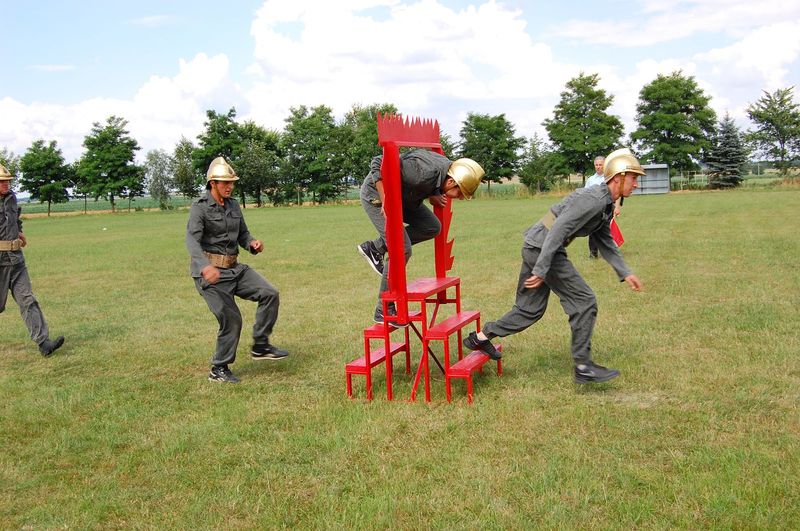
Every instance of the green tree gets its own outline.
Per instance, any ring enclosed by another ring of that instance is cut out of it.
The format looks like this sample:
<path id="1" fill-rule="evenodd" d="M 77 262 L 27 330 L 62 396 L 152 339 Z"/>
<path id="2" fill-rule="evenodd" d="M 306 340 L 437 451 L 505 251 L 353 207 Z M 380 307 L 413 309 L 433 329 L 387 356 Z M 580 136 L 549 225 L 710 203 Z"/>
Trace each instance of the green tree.
<path id="1" fill-rule="evenodd" d="M 194 168 L 198 175 L 205 175 L 212 160 L 219 156 L 223 156 L 232 166 L 242 149 L 242 140 L 239 125 L 235 122 L 236 112 L 235 108 L 231 108 L 226 114 L 219 114 L 213 110 L 206 110 L 207 119 L 204 123 L 204 131 L 198 135 L 198 144 L 192 154 Z"/>
<path id="2" fill-rule="evenodd" d="M 167 152 L 162 149 L 149 150 L 146 155 L 145 168 L 146 181 L 149 193 L 152 198 L 158 201 L 160 209 L 165 210 L 170 208 L 170 202 L 171 192 L 175 185 L 172 176 L 174 163 L 172 158 Z"/>
<path id="3" fill-rule="evenodd" d="M 177 191 L 187 198 L 193 198 L 198 196 L 201 188 L 205 181 L 204 177 L 206 170 L 198 171 L 195 167 L 192 158 L 195 148 L 191 141 L 182 136 L 174 148 L 172 157 L 173 163 L 173 180 Z"/>
<path id="4" fill-rule="evenodd" d="M 105 126 L 95 121 L 90 134 L 85 137 L 83 144 L 86 149 L 78 169 L 80 178 L 84 181 L 87 189 L 96 199 L 102 197 L 108 199 L 114 212 L 117 197 L 126 197 L 130 200 L 143 192 L 144 170 L 134 163 L 135 153 L 140 149 L 136 140 L 130 137 L 126 129 L 127 121 L 120 117 L 112 116 L 107 119 Z"/>
<path id="5" fill-rule="evenodd" d="M 524 145 L 525 140 L 521 137 L 516 137 L 514 127 L 506 118 L 504 114 L 493 116 L 482 114 L 469 113 L 463 123 L 460 132 L 460 143 L 459 156 L 472 158 L 482 166 L 486 174 L 483 179 L 489 187 L 492 182 L 500 183 L 502 179 L 508 179 L 514 176 L 520 158 L 519 151 Z"/>
<path id="6" fill-rule="evenodd" d="M 232 162 L 239 178 L 237 185 L 244 206 L 245 193 L 255 197 L 257 206 L 263 206 L 262 195 L 265 191 L 271 199 L 275 198 L 279 187 L 280 133 L 266 129 L 249 120 L 239 126 L 239 135 L 242 141 L 237 158 Z"/>
<path id="7" fill-rule="evenodd" d="M 743 168 L 747 161 L 748 153 L 740 131 L 731 117 L 727 114 L 720 122 L 716 133 L 712 138 L 706 161 L 708 166 L 709 184 L 711 188 L 730 188 L 738 186 L 741 182 Z"/>
<path id="8" fill-rule="evenodd" d="M 685 77 L 680 70 L 668 76 L 659 75 L 654 81 L 642 88 L 637 106 L 637 117 L 638 127 L 631 135 L 631 139 L 642 154 L 640 158 L 644 162 L 665 163 L 675 170 L 694 170 L 699 167 L 698 161 L 705 159 L 705 151 L 710 147 L 710 138 L 714 134 L 716 122 L 715 112 L 709 107 L 710 98 L 705 95 L 692 76 Z"/>
<path id="9" fill-rule="evenodd" d="M 572 172 L 562 154 L 556 151 L 536 134 L 528 142 L 520 163 L 519 175 L 521 182 L 533 192 L 543 192 L 552 189 L 559 180 L 569 175 Z"/>
<path id="10" fill-rule="evenodd" d="M 339 141 L 345 148 L 342 158 L 342 171 L 347 178 L 348 184 L 359 185 L 368 172 L 369 163 L 373 157 L 381 154 L 381 149 L 378 144 L 377 123 L 377 115 L 398 114 L 397 108 L 392 104 L 385 103 L 365 106 L 355 105 L 346 113 L 340 127 Z"/>
<path id="11" fill-rule="evenodd" d="M 559 101 L 554 110 L 552 118 L 547 119 L 543 122 L 553 146 L 572 173 L 579 173 L 585 178 L 587 171 L 594 172 L 593 163 L 595 156 L 609 154 L 618 144 L 623 132 L 623 125 L 619 117 L 606 113 L 613 102 L 613 97 L 597 87 L 600 78 L 598 74 L 585 75 L 581 72 L 579 76 L 568 81 Z"/>
<path id="12" fill-rule="evenodd" d="M 334 151 L 341 148 L 335 122 L 330 108 L 322 105 L 311 109 L 304 106 L 290 108 L 291 115 L 285 119 L 286 124 L 282 137 L 282 150 L 285 155 L 283 160 L 282 173 L 295 191 L 299 205 L 302 201 L 302 194 L 310 193 L 314 201 L 322 203 L 328 199 L 336 196 L 341 187 L 342 169 L 335 169 L 332 164 Z"/>
<path id="13" fill-rule="evenodd" d="M 794 159 L 800 150 L 800 109 L 793 99 L 793 86 L 788 88 L 780 89 L 771 94 L 765 91 L 761 98 L 748 106 L 747 111 L 749 117 L 757 126 L 756 130 L 749 132 L 747 138 L 758 151 L 768 159 L 774 162 L 782 175 L 787 175 Z"/>
<path id="14" fill-rule="evenodd" d="M 19 168 L 22 174 L 19 178 L 21 189 L 29 192 L 32 199 L 48 203 L 47 213 L 50 217 L 52 203 L 62 203 L 68 201 L 69 171 L 55 140 L 51 141 L 46 145 L 43 139 L 35 140 L 19 161 Z"/>
<path id="15" fill-rule="evenodd" d="M 0 150 L 0 162 L 12 175 L 16 176 L 19 170 L 19 156 L 15 155 L 13 151 L 8 150 L 4 145 Z M 15 184 L 12 180 L 12 186 Z"/>

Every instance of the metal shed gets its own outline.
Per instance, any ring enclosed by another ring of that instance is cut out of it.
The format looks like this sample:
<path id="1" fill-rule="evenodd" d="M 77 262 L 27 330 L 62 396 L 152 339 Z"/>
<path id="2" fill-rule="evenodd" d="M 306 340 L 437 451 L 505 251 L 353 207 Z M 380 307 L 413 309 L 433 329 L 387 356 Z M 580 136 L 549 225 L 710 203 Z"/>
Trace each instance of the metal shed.
<path id="1" fill-rule="evenodd" d="M 646 175 L 639 177 L 639 187 L 633 191 L 633 195 L 650 194 L 657 194 L 668 193 L 670 189 L 669 169 L 667 164 L 650 164 L 642 166 L 646 173 Z"/>

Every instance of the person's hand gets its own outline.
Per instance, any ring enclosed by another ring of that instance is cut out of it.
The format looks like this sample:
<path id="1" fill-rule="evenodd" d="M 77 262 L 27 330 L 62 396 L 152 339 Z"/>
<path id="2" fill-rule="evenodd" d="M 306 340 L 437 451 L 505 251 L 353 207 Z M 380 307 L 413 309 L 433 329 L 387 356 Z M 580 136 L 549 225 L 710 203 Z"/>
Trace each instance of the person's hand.
<path id="1" fill-rule="evenodd" d="M 21 232 L 19 232 L 18 237 L 21 240 L 22 244 L 21 242 L 22 247 L 25 247 L 27 244 L 27 240 L 23 233 Z"/>
<path id="2" fill-rule="evenodd" d="M 621 210 L 617 205 L 614 210 L 614 217 L 616 217 L 620 215 L 621 214 Z"/>
<path id="3" fill-rule="evenodd" d="M 217 283 L 220 277 L 220 273 L 219 269 L 211 265 L 207 265 L 209 266 L 204 267 L 201 273 L 203 277 L 209 284 L 213 284 Z"/>
<path id="4" fill-rule="evenodd" d="M 445 207 L 447 204 L 448 197 L 442 194 L 438 195 L 433 195 L 428 198 L 431 205 L 436 206 Z"/>
<path id="5" fill-rule="evenodd" d="M 257 254 L 263 251 L 263 245 L 262 241 L 258 240 L 254 240 L 250 242 L 250 247 L 253 252 Z"/>
<path id="6" fill-rule="evenodd" d="M 625 281 L 633 290 L 638 292 L 642 290 L 643 285 L 639 279 L 634 275 L 630 275 L 624 278 Z"/>
<path id="7" fill-rule="evenodd" d="M 538 288 L 543 284 L 544 280 L 543 278 L 536 275 L 533 275 L 526 279 L 523 284 L 525 288 L 534 289 Z"/>

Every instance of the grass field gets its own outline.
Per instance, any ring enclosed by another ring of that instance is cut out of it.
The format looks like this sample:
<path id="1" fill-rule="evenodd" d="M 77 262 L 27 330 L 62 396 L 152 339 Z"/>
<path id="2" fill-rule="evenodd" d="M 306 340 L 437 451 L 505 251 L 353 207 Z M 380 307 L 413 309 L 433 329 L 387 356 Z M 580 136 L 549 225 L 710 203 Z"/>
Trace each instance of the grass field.
<path id="1" fill-rule="evenodd" d="M 237 386 L 213 384 L 205 380 L 217 325 L 188 276 L 188 259 L 183 242 L 187 211 L 126 213 L 30 219 L 24 223 L 29 245 L 25 252 L 35 291 L 54 333 L 67 336 L 66 346 L 50 359 L 42 358 L 29 338 L 12 300 L 0 319 L 3 369 L 0 373 L 0 528 L 327 528 L 392 529 L 673 528 L 796 529 L 800 527 L 800 238 L 797 231 L 800 189 L 781 190 L 686 193 L 630 198 L 620 219 L 626 259 L 645 284 L 645 292 L 635 293 L 619 282 L 606 263 L 588 261 L 585 238 L 568 248 L 574 262 L 598 295 L 600 311 L 592 348 L 597 362 L 621 369 L 622 376 L 610 384 L 580 388 L 572 383 L 568 322 L 555 298 L 543 320 L 526 332 L 504 339 L 504 374 L 500 379 L 489 371 L 475 381 L 475 404 L 467 405 L 463 383 L 454 385 L 455 402 L 446 403 L 442 378 L 434 380 L 432 404 L 407 402 L 411 377 L 395 376 L 396 401 L 387 402 L 382 370 L 377 370 L 375 401 L 363 400 L 363 378 L 356 381 L 359 400 L 345 397 L 344 364 L 361 354 L 361 329 L 370 324 L 378 280 L 354 249 L 374 231 L 358 205 L 245 210 L 251 231 L 266 242 L 266 253 L 245 259 L 281 290 L 282 307 L 273 342 L 292 351 L 290 359 L 277 363 L 251 361 L 248 355 L 254 303 L 241 302 L 246 327 L 233 370 L 243 381 Z M 521 232 L 558 198 L 509 198 L 456 203 L 454 210 L 455 275 L 461 276 L 463 305 L 491 321 L 511 307 L 518 272 Z M 432 275 L 432 245 L 420 245 L 409 265 L 409 277 Z"/>

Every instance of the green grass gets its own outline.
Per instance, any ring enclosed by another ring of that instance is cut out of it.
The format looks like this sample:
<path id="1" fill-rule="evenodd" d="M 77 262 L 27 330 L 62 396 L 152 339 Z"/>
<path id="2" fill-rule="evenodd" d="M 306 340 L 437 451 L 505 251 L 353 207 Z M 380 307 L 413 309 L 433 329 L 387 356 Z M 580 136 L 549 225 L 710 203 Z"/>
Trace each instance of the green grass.
<path id="1" fill-rule="evenodd" d="M 606 263 L 588 261 L 585 238 L 572 243 L 569 255 L 598 295 L 600 312 L 592 346 L 597 362 L 622 369 L 622 376 L 609 385 L 577 388 L 571 381 L 568 323 L 555 297 L 543 320 L 523 333 L 504 339 L 504 375 L 499 379 L 490 371 L 475 380 L 475 404 L 467 406 L 463 382 L 454 385 L 455 402 L 446 403 L 442 378 L 433 381 L 433 403 L 407 403 L 412 378 L 401 374 L 395 378 L 396 401 L 387 402 L 381 368 L 376 371 L 376 400 L 364 401 L 363 378 L 356 378 L 357 400 L 345 397 L 344 364 L 361 354 L 361 329 L 370 324 L 378 280 L 353 248 L 374 232 L 359 205 L 245 210 L 251 231 L 266 242 L 266 253 L 245 259 L 281 290 L 281 314 L 273 340 L 293 353 L 283 363 L 252 362 L 247 354 L 255 304 L 241 302 L 246 325 L 234 370 L 243 382 L 234 387 L 205 380 L 217 325 L 188 276 L 188 259 L 183 242 L 187 211 L 121 213 L 25 220 L 29 245 L 25 252 L 35 291 L 54 333 L 67 335 L 67 345 L 49 360 L 38 355 L 12 300 L 0 319 L 3 369 L 0 373 L 0 528 L 517 528 L 784 528 L 800 528 L 800 339 L 800 242 L 796 226 L 800 191 L 794 190 L 710 192 L 632 197 L 619 221 L 626 238 L 624 255 L 646 286 L 639 294 L 619 283 Z M 558 198 L 509 198 L 456 203 L 452 232 L 456 259 L 453 273 L 461 277 L 464 309 L 480 309 L 485 321 L 499 317 L 513 302 L 522 232 Z M 432 275 L 432 245 L 415 247 L 408 277 Z"/>

